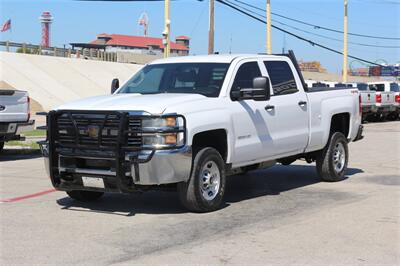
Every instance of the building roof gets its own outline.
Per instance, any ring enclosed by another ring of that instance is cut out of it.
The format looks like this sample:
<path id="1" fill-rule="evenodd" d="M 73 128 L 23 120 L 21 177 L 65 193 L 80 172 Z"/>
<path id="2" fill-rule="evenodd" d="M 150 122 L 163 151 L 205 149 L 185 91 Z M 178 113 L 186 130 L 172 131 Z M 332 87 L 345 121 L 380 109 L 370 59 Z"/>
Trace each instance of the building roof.
<path id="1" fill-rule="evenodd" d="M 141 36 L 136 36 L 116 34 L 108 34 L 102 33 L 97 36 L 101 38 L 106 38 L 106 42 L 105 45 L 116 46 L 120 46 L 137 47 L 146 48 L 150 46 L 159 46 L 160 48 L 164 48 L 163 42 L 162 38 L 158 38 Z M 187 51 L 190 49 L 185 46 L 180 44 L 176 44 L 175 42 L 171 42 L 171 50 L 182 50 Z M 97 39 L 89 43 L 94 44 L 101 44 L 98 39 Z"/>
<path id="2" fill-rule="evenodd" d="M 190 37 L 182 35 L 177 37 L 174 39 L 185 40 L 190 40 Z"/>

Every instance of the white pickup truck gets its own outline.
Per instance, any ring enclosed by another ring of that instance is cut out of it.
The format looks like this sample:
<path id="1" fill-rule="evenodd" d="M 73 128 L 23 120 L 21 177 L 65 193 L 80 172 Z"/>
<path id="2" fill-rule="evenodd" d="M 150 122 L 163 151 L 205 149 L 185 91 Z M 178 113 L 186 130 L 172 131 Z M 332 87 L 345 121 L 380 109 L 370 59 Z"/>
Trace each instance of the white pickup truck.
<path id="1" fill-rule="evenodd" d="M 316 162 L 318 175 L 325 181 L 338 181 L 344 179 L 349 156 L 348 143 L 362 138 L 362 129 L 358 90 L 345 88 L 306 88 L 294 56 L 292 52 L 288 55 L 220 55 L 177 57 L 155 61 L 145 66 L 121 87 L 117 89 L 117 79 L 112 82 L 112 95 L 93 97 L 66 104 L 47 114 L 48 139 L 41 144 L 46 164 L 53 186 L 77 200 L 95 200 L 105 192 L 131 192 L 164 188 L 176 188 L 182 203 L 189 210 L 199 212 L 213 211 L 220 207 L 224 199 L 227 176 L 273 165 L 277 162 L 287 165 L 302 157 L 309 163 Z"/>
<path id="2" fill-rule="evenodd" d="M 368 84 L 366 83 L 348 83 L 359 90 L 360 95 L 361 99 L 362 113 L 363 121 L 367 121 L 369 118 L 376 117 L 377 115 L 378 107 L 376 103 L 376 91 L 370 90 Z"/>
<path id="3" fill-rule="evenodd" d="M 34 120 L 30 120 L 30 99 L 27 92 L 18 90 L 8 89 L 0 89 L 0 151 L 2 150 L 6 141 L 15 140 L 21 139 L 21 133 L 25 131 L 33 130 L 34 126 Z"/>
<path id="4" fill-rule="evenodd" d="M 396 96 L 399 92 L 399 86 L 397 83 L 388 81 L 380 81 L 376 82 L 368 82 L 369 90 L 376 91 L 376 99 L 377 113 L 380 119 L 384 120 L 388 118 L 395 120 L 399 116 L 398 109 L 398 104 Z"/>

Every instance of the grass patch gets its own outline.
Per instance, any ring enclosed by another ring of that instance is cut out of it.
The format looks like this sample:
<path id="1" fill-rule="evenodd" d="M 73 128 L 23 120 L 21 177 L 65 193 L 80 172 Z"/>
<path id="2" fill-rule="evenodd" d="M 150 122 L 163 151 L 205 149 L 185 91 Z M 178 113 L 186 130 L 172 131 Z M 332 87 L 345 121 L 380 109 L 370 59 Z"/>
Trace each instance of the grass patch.
<path id="1" fill-rule="evenodd" d="M 44 130 L 35 129 L 35 130 L 24 132 L 21 134 L 27 137 L 43 137 L 41 136 L 45 137 L 46 135 L 46 131 Z"/>
<path id="2" fill-rule="evenodd" d="M 5 143 L 6 146 L 15 146 L 24 147 L 32 149 L 37 149 L 41 148 L 38 146 L 40 145 L 35 142 L 31 142 L 17 141 L 10 141 Z"/>

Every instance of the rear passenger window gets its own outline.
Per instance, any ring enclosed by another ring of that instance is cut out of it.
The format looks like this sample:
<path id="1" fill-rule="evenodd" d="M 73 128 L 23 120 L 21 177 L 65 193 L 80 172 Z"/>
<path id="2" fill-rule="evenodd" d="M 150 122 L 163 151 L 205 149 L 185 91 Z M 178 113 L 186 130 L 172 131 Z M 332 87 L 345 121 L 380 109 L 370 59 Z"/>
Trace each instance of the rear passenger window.
<path id="1" fill-rule="evenodd" d="M 294 78 L 293 73 L 288 63 L 284 61 L 264 61 L 265 66 L 268 72 L 270 78 L 274 93 L 274 95 L 282 95 L 294 93 L 298 91 L 296 83 Z"/>
<path id="2" fill-rule="evenodd" d="M 249 62 L 242 64 L 239 68 L 235 77 L 234 83 L 233 83 L 231 91 L 234 91 L 239 90 L 243 88 L 252 88 L 253 86 L 253 79 L 261 76 L 261 73 L 257 62 Z"/>

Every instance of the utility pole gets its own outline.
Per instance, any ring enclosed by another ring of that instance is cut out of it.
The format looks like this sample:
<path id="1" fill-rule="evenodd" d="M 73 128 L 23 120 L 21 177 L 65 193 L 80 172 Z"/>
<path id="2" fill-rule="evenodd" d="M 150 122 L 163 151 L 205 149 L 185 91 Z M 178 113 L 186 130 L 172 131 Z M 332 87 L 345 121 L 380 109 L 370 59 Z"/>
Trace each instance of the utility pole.
<path id="1" fill-rule="evenodd" d="M 164 0 L 164 4 L 165 4 L 164 8 L 165 18 L 165 27 L 163 33 L 164 41 L 163 39 L 164 51 L 164 57 L 166 58 L 170 56 L 170 0 Z"/>
<path id="2" fill-rule="evenodd" d="M 271 31 L 271 13 L 270 0 L 267 0 L 266 14 L 267 20 L 267 52 L 268 54 L 272 54 L 272 48 Z"/>
<path id="3" fill-rule="evenodd" d="M 213 54 L 214 52 L 214 28 L 215 10 L 214 11 L 215 4 L 215 0 L 209 0 L 209 34 L 208 39 L 209 37 L 208 44 L 208 54 Z"/>
<path id="4" fill-rule="evenodd" d="M 347 75 L 348 57 L 348 0 L 344 0 L 344 32 L 343 55 L 343 63 L 342 78 L 342 82 L 345 83 L 348 81 Z"/>

